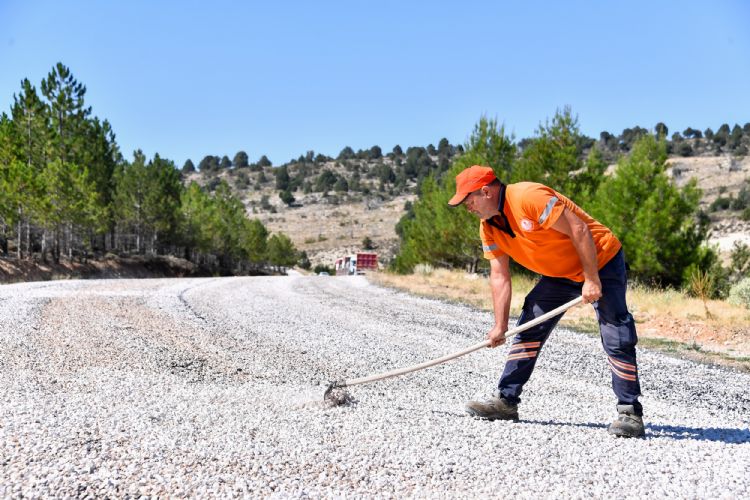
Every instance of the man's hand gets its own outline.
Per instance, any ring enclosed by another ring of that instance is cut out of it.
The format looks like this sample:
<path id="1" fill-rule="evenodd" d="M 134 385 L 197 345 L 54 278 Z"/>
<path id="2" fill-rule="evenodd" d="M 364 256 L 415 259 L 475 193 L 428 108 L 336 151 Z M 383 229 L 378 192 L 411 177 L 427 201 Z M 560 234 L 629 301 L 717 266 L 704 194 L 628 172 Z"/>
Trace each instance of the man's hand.
<path id="1" fill-rule="evenodd" d="M 490 342 L 489 347 L 493 348 L 502 345 L 506 342 L 505 335 L 508 329 L 507 324 L 503 326 L 496 325 L 488 332 L 487 337 Z"/>
<path id="2" fill-rule="evenodd" d="M 583 285 L 582 290 L 583 303 L 586 304 L 596 302 L 602 295 L 601 287 L 601 283 L 598 277 L 595 279 L 589 279 L 585 280 Z"/>
<path id="3" fill-rule="evenodd" d="M 585 222 L 574 213 L 565 207 L 561 216 L 552 224 L 551 228 L 569 237 L 581 261 L 584 278 L 584 282 L 582 292 L 583 303 L 592 303 L 598 300 L 602 295 L 601 288 L 601 284 L 598 273 L 596 248 L 590 231 Z"/>

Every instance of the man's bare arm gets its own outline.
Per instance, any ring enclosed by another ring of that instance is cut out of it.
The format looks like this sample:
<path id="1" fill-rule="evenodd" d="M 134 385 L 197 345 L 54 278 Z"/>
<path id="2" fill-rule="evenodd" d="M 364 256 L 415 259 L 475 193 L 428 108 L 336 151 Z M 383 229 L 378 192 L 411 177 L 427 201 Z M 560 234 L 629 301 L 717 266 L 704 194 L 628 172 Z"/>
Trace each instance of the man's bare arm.
<path id="1" fill-rule="evenodd" d="M 508 329 L 509 314 L 512 290 L 511 283 L 509 261 L 509 257 L 506 255 L 490 260 L 490 285 L 492 293 L 493 307 L 495 318 L 495 326 L 488 332 L 487 336 L 490 341 L 490 347 L 495 347 L 505 343 L 505 338 L 504 336 Z"/>
<path id="2" fill-rule="evenodd" d="M 590 231 L 585 222 L 572 212 L 564 207 L 563 212 L 551 228 L 564 234 L 570 237 L 571 241 L 577 252 L 583 267 L 584 283 L 582 294 L 585 303 L 589 303 L 594 302 L 601 297 L 601 284 L 598 272 L 598 265 L 595 245 Z"/>

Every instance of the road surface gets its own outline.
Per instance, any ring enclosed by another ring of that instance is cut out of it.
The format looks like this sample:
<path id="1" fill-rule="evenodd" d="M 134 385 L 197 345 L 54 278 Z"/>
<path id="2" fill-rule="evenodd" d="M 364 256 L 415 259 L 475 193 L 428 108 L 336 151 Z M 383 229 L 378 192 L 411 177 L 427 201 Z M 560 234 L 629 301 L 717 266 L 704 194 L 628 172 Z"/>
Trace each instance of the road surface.
<path id="1" fill-rule="evenodd" d="M 415 297 L 370 285 L 363 277 L 288 277 L 67 281 L 0 285 L 0 497 L 61 497 L 146 495 L 206 497 L 440 497 L 587 498 L 655 496 L 738 498 L 750 492 L 750 375 L 639 351 L 647 438 L 630 440 L 612 438 L 605 430 L 616 414 L 605 356 L 597 339 L 562 329 L 554 332 L 523 395 L 520 423 L 480 421 L 463 414 L 465 400 L 492 391 L 508 348 L 482 350 L 446 364 L 398 378 L 350 388 L 354 403 L 332 407 L 321 402 L 328 381 L 363 376 L 435 358 L 479 342 L 491 325 L 492 315 L 463 306 Z"/>

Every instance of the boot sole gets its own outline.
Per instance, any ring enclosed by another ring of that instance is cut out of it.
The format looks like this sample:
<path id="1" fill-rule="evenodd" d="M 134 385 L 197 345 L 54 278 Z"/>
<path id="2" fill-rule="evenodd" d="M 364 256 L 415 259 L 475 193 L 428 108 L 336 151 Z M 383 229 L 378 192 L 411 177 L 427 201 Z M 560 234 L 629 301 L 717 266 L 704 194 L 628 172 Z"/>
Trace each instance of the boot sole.
<path id="1" fill-rule="evenodd" d="M 614 430 L 608 429 L 608 433 L 616 437 L 621 438 L 641 438 L 645 437 L 645 432 L 638 434 L 632 434 L 625 431 L 619 430 Z"/>
<path id="2" fill-rule="evenodd" d="M 491 421 L 500 420 L 510 421 L 517 422 L 519 421 L 518 415 L 505 415 L 489 416 L 481 414 L 472 409 L 466 408 L 465 411 L 471 416 L 478 419 Z"/>

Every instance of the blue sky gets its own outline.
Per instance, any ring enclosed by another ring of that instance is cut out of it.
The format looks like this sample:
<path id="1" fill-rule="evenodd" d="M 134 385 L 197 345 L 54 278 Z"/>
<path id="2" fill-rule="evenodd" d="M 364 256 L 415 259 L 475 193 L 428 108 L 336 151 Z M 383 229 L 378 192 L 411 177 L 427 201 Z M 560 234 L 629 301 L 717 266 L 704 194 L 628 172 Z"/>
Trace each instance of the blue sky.
<path id="1" fill-rule="evenodd" d="M 615 133 L 636 125 L 651 128 L 661 120 L 673 131 L 691 126 L 702 129 L 750 122 L 750 1 L 517 2 L 405 2 L 316 2 L 66 1 L 0 0 L 0 111 L 7 111 L 25 76 L 37 86 L 57 61 L 64 62 L 87 88 L 87 101 L 96 116 L 110 120 L 123 153 L 128 157 L 138 147 L 150 156 L 157 152 L 181 165 L 189 157 L 196 163 L 206 154 L 229 155 L 244 149 L 253 161 L 265 153 L 276 165 L 311 150 L 334 156 L 345 146 L 361 148 L 436 144 L 444 136 L 454 144 L 463 143 L 482 114 L 497 119 L 519 138 L 531 136 L 538 125 L 563 106 L 571 105 L 585 134 L 597 137 L 602 129 Z"/>

